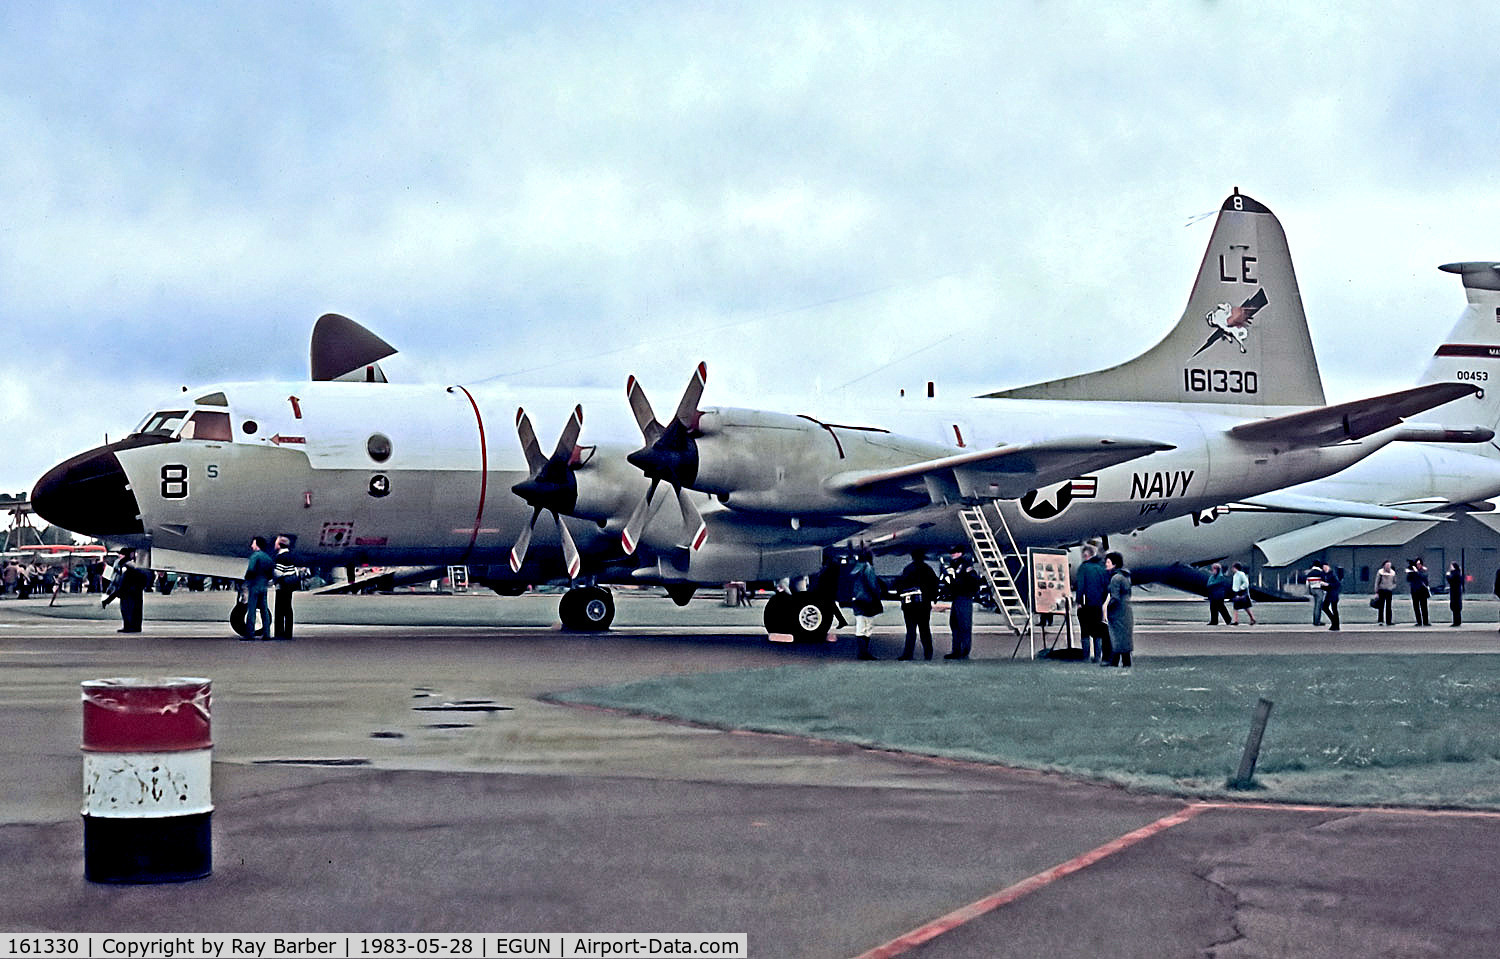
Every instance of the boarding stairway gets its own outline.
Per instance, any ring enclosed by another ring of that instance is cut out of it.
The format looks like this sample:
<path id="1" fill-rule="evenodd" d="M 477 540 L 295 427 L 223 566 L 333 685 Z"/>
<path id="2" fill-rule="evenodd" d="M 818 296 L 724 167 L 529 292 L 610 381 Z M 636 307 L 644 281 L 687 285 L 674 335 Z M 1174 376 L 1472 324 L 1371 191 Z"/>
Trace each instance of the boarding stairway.
<path id="1" fill-rule="evenodd" d="M 1025 571 L 1026 565 L 1025 555 L 1019 550 L 1002 514 L 996 509 L 995 514 L 1004 535 L 1003 541 L 997 537 L 985 515 L 982 506 L 968 506 L 960 509 L 959 514 L 967 536 L 971 544 L 976 563 L 988 584 L 998 611 L 1004 615 L 1010 628 L 1018 636 L 1027 631 L 1030 624 L 1030 613 L 1016 580 L 1016 575 Z"/>

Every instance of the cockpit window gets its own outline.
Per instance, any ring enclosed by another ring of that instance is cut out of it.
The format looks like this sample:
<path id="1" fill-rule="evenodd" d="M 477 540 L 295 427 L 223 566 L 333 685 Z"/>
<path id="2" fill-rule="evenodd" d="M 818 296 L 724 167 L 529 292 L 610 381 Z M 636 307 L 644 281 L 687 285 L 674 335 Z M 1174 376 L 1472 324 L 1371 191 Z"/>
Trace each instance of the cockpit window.
<path id="1" fill-rule="evenodd" d="M 187 411 L 183 410 L 175 411 L 160 411 L 151 413 L 136 431 L 136 434 L 169 436 L 175 432 L 187 415 Z"/>
<path id="2" fill-rule="evenodd" d="M 229 414 L 201 410 L 194 413 L 190 420 L 183 428 L 180 435 L 181 439 L 190 439 L 228 442 L 232 440 L 232 434 Z"/>

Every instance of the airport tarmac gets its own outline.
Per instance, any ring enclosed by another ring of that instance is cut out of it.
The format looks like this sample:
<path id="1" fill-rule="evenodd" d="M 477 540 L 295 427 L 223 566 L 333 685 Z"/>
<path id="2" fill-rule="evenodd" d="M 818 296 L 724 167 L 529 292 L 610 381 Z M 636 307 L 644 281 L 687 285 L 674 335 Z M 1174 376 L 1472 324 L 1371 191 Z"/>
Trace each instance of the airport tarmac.
<path id="1" fill-rule="evenodd" d="M 663 600 L 623 596 L 616 630 L 597 637 L 555 631 L 555 597 L 301 597 L 299 637 L 294 643 L 237 643 L 219 620 L 228 594 L 148 596 L 146 633 L 124 637 L 88 597 L 0 602 L 0 758 L 0 855 L 9 868 L 0 924 L 7 931 L 301 932 L 747 932 L 752 956 L 1490 956 L 1500 923 L 1500 814 L 1193 803 L 1060 777 L 774 736 L 730 733 L 549 703 L 554 691 L 660 675 L 851 658 L 850 640 L 815 646 L 771 646 L 756 627 L 761 610 L 727 609 L 707 599 L 680 610 Z M 118 675 L 202 675 L 214 680 L 214 875 L 182 885 L 109 887 L 82 880 L 80 681 Z M 1494 604 L 1474 604 L 1472 626 L 1419 630 L 1351 624 L 1337 634 L 1296 623 L 1307 607 L 1256 607 L 1280 624 L 1209 631 L 1195 622 L 1203 604 L 1143 603 L 1137 655 L 1359 651 L 1493 652 L 1500 648 Z M 974 643 L 982 657 L 1008 656 L 1015 642 L 986 622 Z M 897 625 L 883 622 L 877 644 L 888 656 L 900 645 Z"/>

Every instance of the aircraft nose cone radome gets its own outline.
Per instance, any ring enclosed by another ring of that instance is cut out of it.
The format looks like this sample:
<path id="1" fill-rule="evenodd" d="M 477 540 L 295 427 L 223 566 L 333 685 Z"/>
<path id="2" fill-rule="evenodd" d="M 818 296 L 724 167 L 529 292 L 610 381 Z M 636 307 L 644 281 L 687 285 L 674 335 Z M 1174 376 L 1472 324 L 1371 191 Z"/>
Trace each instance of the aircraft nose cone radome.
<path id="1" fill-rule="evenodd" d="M 126 475 L 115 453 L 108 447 L 100 447 L 75 456 L 52 468 L 37 482 L 31 497 L 34 511 L 49 523 L 78 534 L 101 537 L 144 533 L 137 500 L 129 488 Z"/>

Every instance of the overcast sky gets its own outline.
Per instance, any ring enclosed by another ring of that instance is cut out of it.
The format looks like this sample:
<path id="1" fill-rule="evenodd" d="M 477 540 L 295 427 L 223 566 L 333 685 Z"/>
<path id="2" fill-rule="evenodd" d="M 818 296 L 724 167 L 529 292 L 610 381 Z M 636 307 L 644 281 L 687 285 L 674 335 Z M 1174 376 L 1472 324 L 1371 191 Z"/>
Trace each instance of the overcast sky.
<path id="1" fill-rule="evenodd" d="M 470 381 L 499 374 L 532 383 L 622 387 L 637 372 L 668 409 L 697 359 L 710 362 L 709 404 L 751 405 L 761 391 L 891 390 L 933 377 L 950 396 L 1109 366 L 1156 342 L 1181 314 L 1217 208 L 1235 185 L 1273 208 L 1286 228 L 1331 402 L 1410 385 L 1464 304 L 1458 279 L 1435 271 L 1439 262 L 1500 257 L 1500 62 L 1495 4 L 1341 4 L 1230 2 L 1135 5 L 875 3 L 29 3 L 0 3 L 0 335 L 0 491 L 26 490 L 51 463 L 131 427 L 159 398 L 188 383 L 307 375 L 307 337 L 318 314 L 340 311 L 375 329 L 435 380 Z"/>

